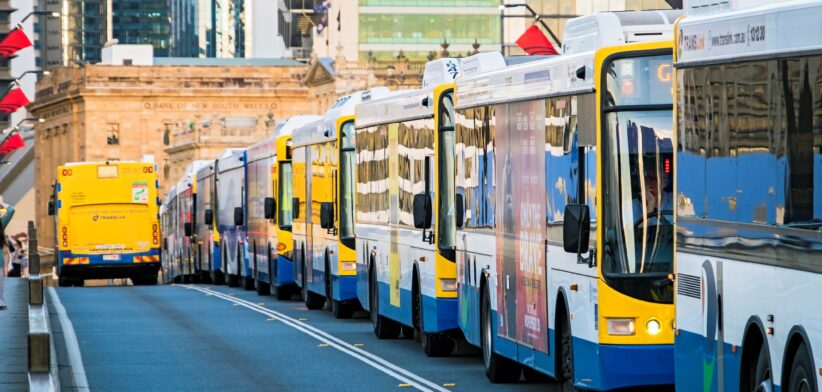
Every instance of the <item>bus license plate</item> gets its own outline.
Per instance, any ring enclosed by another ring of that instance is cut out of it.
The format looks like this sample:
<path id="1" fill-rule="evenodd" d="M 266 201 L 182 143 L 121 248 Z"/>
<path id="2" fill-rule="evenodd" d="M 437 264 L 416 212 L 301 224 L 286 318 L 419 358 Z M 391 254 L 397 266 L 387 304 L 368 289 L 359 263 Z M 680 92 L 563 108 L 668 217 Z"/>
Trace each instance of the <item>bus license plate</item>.
<path id="1" fill-rule="evenodd" d="M 103 255 L 103 260 L 110 261 L 119 261 L 121 258 L 119 254 L 109 254 L 107 255 Z"/>

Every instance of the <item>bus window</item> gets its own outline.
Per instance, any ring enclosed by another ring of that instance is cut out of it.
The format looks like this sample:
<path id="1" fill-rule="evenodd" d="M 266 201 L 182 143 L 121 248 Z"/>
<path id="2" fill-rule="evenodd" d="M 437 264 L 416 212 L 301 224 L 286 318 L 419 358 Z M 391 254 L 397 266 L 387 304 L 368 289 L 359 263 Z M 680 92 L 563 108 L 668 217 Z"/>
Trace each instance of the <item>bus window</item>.
<path id="1" fill-rule="evenodd" d="M 670 77 L 646 72 L 650 68 L 666 68 L 661 64 L 670 64 L 671 56 L 653 56 L 612 61 L 606 75 L 608 92 L 604 118 L 603 141 L 607 158 L 604 162 L 603 185 L 603 196 L 606 206 L 603 217 L 605 249 L 602 265 L 603 274 L 616 289 L 640 299 L 668 304 L 673 300 L 671 286 L 658 284 L 671 273 L 673 265 L 673 125 L 670 96 Z"/>
<path id="2" fill-rule="evenodd" d="M 447 92 L 442 95 L 440 103 L 438 139 L 437 145 L 439 160 L 437 191 L 439 195 L 437 230 L 437 236 L 438 246 L 441 254 L 453 261 L 456 242 L 455 211 L 455 159 L 454 155 L 455 147 L 454 122 L 453 117 L 454 109 L 453 105 L 452 92 Z"/>
<path id="3" fill-rule="evenodd" d="M 291 229 L 293 217 L 292 188 L 292 167 L 291 162 L 283 161 L 279 163 L 279 183 L 278 196 L 279 220 L 278 220 L 280 228 L 286 230 Z"/>
<path id="4" fill-rule="evenodd" d="M 341 133 L 340 166 L 340 204 L 339 208 L 340 218 L 340 238 L 350 238 L 354 237 L 354 194 L 355 190 L 354 173 L 357 159 L 355 145 L 355 130 L 353 121 L 349 121 L 342 125 Z"/>

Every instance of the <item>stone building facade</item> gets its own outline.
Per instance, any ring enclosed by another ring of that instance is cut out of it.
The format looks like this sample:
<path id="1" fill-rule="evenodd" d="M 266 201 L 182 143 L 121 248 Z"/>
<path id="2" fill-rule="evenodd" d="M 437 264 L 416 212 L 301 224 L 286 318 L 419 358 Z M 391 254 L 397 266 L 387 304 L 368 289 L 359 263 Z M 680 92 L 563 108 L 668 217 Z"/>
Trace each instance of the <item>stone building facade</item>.
<path id="1" fill-rule="evenodd" d="M 159 64 L 156 58 L 153 66 L 89 65 L 57 68 L 38 83 L 37 100 L 28 107 L 31 114 L 45 121 L 36 125 L 35 182 L 36 217 L 41 246 L 50 247 L 53 243 L 53 226 L 47 212 L 47 203 L 58 166 L 67 162 L 84 161 L 139 160 L 150 157 L 158 164 L 161 189 L 165 191 L 180 178 L 185 167 L 194 159 L 215 159 L 226 147 L 244 147 L 266 136 L 278 120 L 309 112 L 307 88 L 301 83 L 305 76 L 305 65 L 285 60 L 270 60 L 253 62 L 209 61 L 204 65 L 197 59 L 179 59 Z"/>

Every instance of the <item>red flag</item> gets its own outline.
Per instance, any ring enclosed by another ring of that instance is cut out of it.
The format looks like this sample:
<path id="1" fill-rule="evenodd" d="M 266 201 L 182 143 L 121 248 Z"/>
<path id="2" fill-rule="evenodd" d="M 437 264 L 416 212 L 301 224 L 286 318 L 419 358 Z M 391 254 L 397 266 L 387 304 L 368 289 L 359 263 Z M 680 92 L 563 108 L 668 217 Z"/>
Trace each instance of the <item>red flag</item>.
<path id="1" fill-rule="evenodd" d="M 4 57 L 8 57 L 22 49 L 32 46 L 32 43 L 20 26 L 18 26 L 6 35 L 0 42 L 0 56 Z"/>
<path id="2" fill-rule="evenodd" d="M 12 113 L 24 106 L 30 103 L 29 99 L 28 99 L 23 91 L 19 86 L 10 90 L 0 101 L 0 112 Z"/>
<path id="3" fill-rule="evenodd" d="M 537 25 L 531 25 L 515 43 L 529 55 L 557 55 L 558 53 L 554 46 L 538 27 Z"/>
<path id="4" fill-rule="evenodd" d="M 0 146 L 0 155 L 7 155 L 16 150 L 25 146 L 25 143 L 23 139 L 19 134 L 20 133 L 15 132 L 4 141 Z"/>

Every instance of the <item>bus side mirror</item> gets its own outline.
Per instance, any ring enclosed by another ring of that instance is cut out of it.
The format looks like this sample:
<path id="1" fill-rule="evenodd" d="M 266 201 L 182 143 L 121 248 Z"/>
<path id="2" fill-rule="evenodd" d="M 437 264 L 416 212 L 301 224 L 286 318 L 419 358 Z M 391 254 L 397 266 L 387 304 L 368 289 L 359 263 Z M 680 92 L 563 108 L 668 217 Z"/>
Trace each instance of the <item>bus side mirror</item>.
<path id="1" fill-rule="evenodd" d="M 192 224 L 189 222 L 185 222 L 184 225 L 184 235 L 187 237 L 191 237 L 193 232 L 192 228 Z"/>
<path id="2" fill-rule="evenodd" d="M 298 219 L 300 215 L 300 199 L 296 197 L 292 199 L 292 209 L 293 219 Z"/>
<path id="3" fill-rule="evenodd" d="M 49 216 L 53 216 L 55 213 L 55 204 L 53 200 L 49 200 L 48 203 L 47 208 L 47 212 Z"/>
<path id="4" fill-rule="evenodd" d="M 320 214 L 320 218 L 321 228 L 326 229 L 332 229 L 334 226 L 334 208 L 333 203 L 329 202 L 322 202 L 321 205 Z"/>
<path id="5" fill-rule="evenodd" d="M 563 233 L 563 240 L 564 250 L 569 253 L 581 254 L 588 249 L 589 245 L 590 227 L 591 224 L 588 205 L 582 204 L 568 204 L 565 208 L 564 212 Z"/>
<path id="6" fill-rule="evenodd" d="M 234 225 L 237 226 L 242 226 L 244 222 L 243 211 L 242 207 L 235 207 L 234 212 Z"/>
<path id="7" fill-rule="evenodd" d="M 264 200 L 264 218 L 267 219 L 274 219 L 275 217 L 276 205 L 275 199 L 272 197 L 266 197 Z"/>
<path id="8" fill-rule="evenodd" d="M 464 195 L 459 193 L 455 195 L 455 204 L 456 212 L 455 210 L 456 227 L 462 228 L 464 224 L 465 214 L 465 210 Z"/>
<path id="9" fill-rule="evenodd" d="M 213 223 L 213 211 L 210 209 L 206 209 L 204 212 L 204 223 L 209 226 L 211 226 Z"/>
<path id="10" fill-rule="evenodd" d="M 418 229 L 428 229 L 431 227 L 432 215 L 431 198 L 429 194 L 423 193 L 414 195 L 413 202 L 413 209 L 414 227 Z"/>

